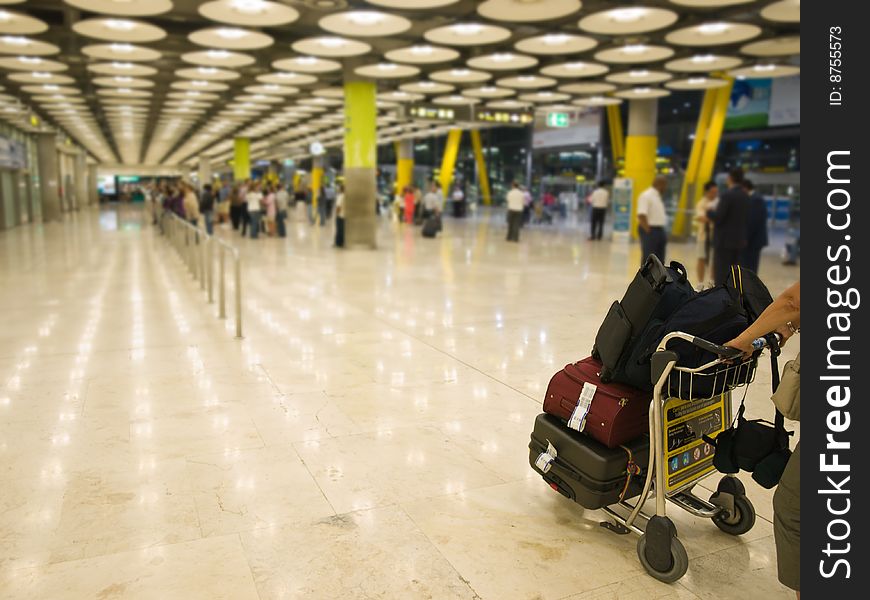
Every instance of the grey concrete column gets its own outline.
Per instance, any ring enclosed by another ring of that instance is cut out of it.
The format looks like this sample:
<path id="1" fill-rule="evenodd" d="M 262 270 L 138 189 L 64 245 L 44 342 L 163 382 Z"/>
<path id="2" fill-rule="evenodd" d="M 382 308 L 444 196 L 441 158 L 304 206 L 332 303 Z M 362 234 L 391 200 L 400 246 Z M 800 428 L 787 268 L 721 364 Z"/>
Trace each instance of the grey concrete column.
<path id="1" fill-rule="evenodd" d="M 635 99 L 629 101 L 628 128 L 627 136 L 657 136 L 657 123 L 658 99 Z"/>
<path id="2" fill-rule="evenodd" d="M 80 150 L 74 157 L 74 169 L 75 201 L 75 208 L 80 210 L 84 208 L 88 205 L 87 170 L 86 154 L 84 150 Z"/>
<path id="3" fill-rule="evenodd" d="M 37 157 L 39 170 L 41 197 L 41 211 L 43 222 L 62 220 L 61 207 L 58 186 L 58 157 L 56 147 L 56 136 L 54 132 L 41 132 L 36 135 L 37 139 Z"/>
<path id="4" fill-rule="evenodd" d="M 211 163 L 209 158 L 204 156 L 199 157 L 198 170 L 198 176 L 200 184 L 200 188 L 206 184 L 211 183 L 212 175 Z"/>
<path id="5" fill-rule="evenodd" d="M 98 179 L 97 164 L 90 164 L 88 167 L 88 202 L 92 205 L 99 205 Z"/>

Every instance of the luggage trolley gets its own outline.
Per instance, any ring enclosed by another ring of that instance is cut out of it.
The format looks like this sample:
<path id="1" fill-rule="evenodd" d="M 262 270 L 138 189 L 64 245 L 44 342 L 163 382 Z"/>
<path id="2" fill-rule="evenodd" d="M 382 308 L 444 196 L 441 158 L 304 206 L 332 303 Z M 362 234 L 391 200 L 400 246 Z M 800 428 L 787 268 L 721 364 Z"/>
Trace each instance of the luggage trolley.
<path id="1" fill-rule="evenodd" d="M 757 354 L 742 360 L 740 350 L 719 345 L 686 333 L 672 332 L 663 338 L 652 357 L 651 366 L 654 393 L 649 412 L 649 428 L 652 443 L 643 488 L 634 505 L 625 500 L 602 509 L 614 521 L 600 523 L 604 527 L 621 534 L 632 532 L 640 535 L 637 546 L 638 558 L 648 573 L 660 581 L 671 583 L 681 578 L 688 570 L 688 556 L 673 523 L 666 513 L 666 503 L 670 502 L 698 517 L 711 518 L 716 526 L 725 533 L 739 535 L 747 532 L 755 525 L 756 513 L 740 480 L 732 475 L 724 476 L 708 502 L 695 495 L 691 490 L 699 481 L 713 473 L 713 448 L 703 440 L 702 435 L 714 436 L 730 426 L 732 417 L 730 391 L 753 382 L 757 366 Z M 667 347 L 673 340 L 682 340 L 717 355 L 716 359 L 696 368 L 680 367 L 678 354 Z M 650 498 L 655 498 L 655 514 L 649 515 L 641 509 Z M 766 347 L 767 341 L 761 338 L 752 343 L 756 351 Z M 630 512 L 626 515 L 617 512 L 616 507 Z M 643 528 L 638 525 L 639 520 L 644 522 Z"/>

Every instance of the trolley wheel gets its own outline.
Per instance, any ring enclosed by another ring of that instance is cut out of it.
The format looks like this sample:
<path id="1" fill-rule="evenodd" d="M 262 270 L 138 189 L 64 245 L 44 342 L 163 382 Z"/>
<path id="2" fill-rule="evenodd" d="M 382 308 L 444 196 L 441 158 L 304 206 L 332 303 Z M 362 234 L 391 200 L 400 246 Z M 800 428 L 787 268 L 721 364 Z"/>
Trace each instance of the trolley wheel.
<path id="1" fill-rule="evenodd" d="M 600 355 L 598 351 L 597 347 L 593 347 L 591 354 L 592 358 L 596 360 L 600 361 Z"/>
<path id="2" fill-rule="evenodd" d="M 756 519 L 756 513 L 754 507 L 749 499 L 744 495 L 738 495 L 734 497 L 734 509 L 733 514 L 724 511 L 713 517 L 713 521 L 720 530 L 731 535 L 741 535 L 746 533 L 751 530 L 755 523 Z"/>
<path id="3" fill-rule="evenodd" d="M 637 545 L 637 553 L 641 563 L 649 575 L 660 581 L 667 583 L 672 583 L 677 581 L 687 572 L 689 561 L 685 548 L 678 538 L 672 537 L 670 541 L 670 567 L 665 570 L 658 570 L 651 564 L 646 554 L 647 540 L 646 533 L 639 538 Z"/>

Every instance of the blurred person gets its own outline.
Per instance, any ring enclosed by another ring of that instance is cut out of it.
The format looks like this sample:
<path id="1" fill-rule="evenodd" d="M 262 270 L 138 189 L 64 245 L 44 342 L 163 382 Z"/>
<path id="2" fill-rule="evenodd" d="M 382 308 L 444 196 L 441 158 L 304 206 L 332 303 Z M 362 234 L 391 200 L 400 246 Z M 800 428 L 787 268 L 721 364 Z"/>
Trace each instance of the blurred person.
<path id="1" fill-rule="evenodd" d="M 317 193 L 317 216 L 321 227 L 325 226 L 328 220 L 329 208 L 329 202 L 326 196 L 326 190 L 322 183 Z"/>
<path id="2" fill-rule="evenodd" d="M 185 217 L 192 225 L 197 226 L 200 219 L 199 200 L 193 186 L 187 183 L 182 184 L 183 194 L 183 205 Z"/>
<path id="3" fill-rule="evenodd" d="M 755 191 L 753 182 L 746 178 L 743 182 L 743 189 L 749 197 L 749 201 L 747 221 L 747 241 L 746 246 L 742 251 L 739 264 L 758 274 L 761 252 L 768 244 L 768 216 L 766 203 L 763 197 Z"/>
<path id="4" fill-rule="evenodd" d="M 345 196 L 345 192 L 343 184 L 339 184 L 337 187 L 336 201 L 335 206 L 335 239 L 334 244 L 336 248 L 344 248 L 344 232 L 345 220 L 344 216 Z"/>
<path id="5" fill-rule="evenodd" d="M 233 230 L 239 230 L 241 222 L 242 187 L 239 183 L 233 185 L 229 195 L 230 207 L 230 219 Z"/>
<path id="6" fill-rule="evenodd" d="M 434 215 L 440 215 L 443 210 L 444 200 L 443 195 L 441 192 L 439 183 L 433 181 L 430 186 L 430 189 L 423 198 L 423 218 L 424 220 Z"/>
<path id="7" fill-rule="evenodd" d="M 227 221 L 229 217 L 230 205 L 230 194 L 232 189 L 228 181 L 222 181 L 218 193 L 217 219 L 218 223 L 223 223 Z"/>
<path id="8" fill-rule="evenodd" d="M 286 237 L 286 222 L 290 201 L 290 196 L 284 184 L 279 184 L 278 189 L 275 195 L 277 235 L 282 238 Z"/>
<path id="9" fill-rule="evenodd" d="M 259 182 L 253 182 L 245 197 L 247 206 L 247 218 L 250 228 L 250 239 L 259 239 L 260 222 L 262 214 L 262 205 L 263 195 L 261 191 L 261 187 Z"/>
<path id="10" fill-rule="evenodd" d="M 213 234 L 214 211 L 215 205 L 215 199 L 216 195 L 211 184 L 205 184 L 201 193 L 199 201 L 199 210 L 203 217 L 206 230 L 209 236 Z"/>
<path id="11" fill-rule="evenodd" d="M 454 217 L 460 217 L 464 216 L 465 210 L 465 196 L 464 192 L 459 184 L 456 184 L 452 193 L 453 211 Z"/>
<path id="12" fill-rule="evenodd" d="M 261 209 L 265 219 L 265 228 L 267 235 L 271 237 L 275 235 L 276 224 L 275 222 L 277 214 L 276 200 L 273 185 L 266 183 L 263 188 L 263 196 Z"/>
<path id="13" fill-rule="evenodd" d="M 602 240 L 606 215 L 610 199 L 610 194 L 603 181 L 600 181 L 597 186 L 590 196 L 591 214 L 591 225 L 590 240 Z"/>
<path id="14" fill-rule="evenodd" d="M 533 209 L 533 198 L 531 193 L 525 186 L 521 186 L 520 188 L 523 194 L 524 199 L 523 210 L 523 223 L 526 224 L 530 223 L 532 217 Z"/>
<path id="15" fill-rule="evenodd" d="M 512 184 L 512 189 L 508 192 L 506 200 L 508 211 L 508 226 L 507 241 L 519 242 L 519 238 L 524 202 L 524 196 L 518 183 L 515 180 Z"/>
<path id="16" fill-rule="evenodd" d="M 413 224 L 414 220 L 415 202 L 415 196 L 411 186 L 405 186 L 402 193 L 404 213 L 404 221 L 408 224 Z"/>
<path id="17" fill-rule="evenodd" d="M 728 189 L 720 195 L 719 201 L 715 209 L 707 211 L 707 218 L 714 224 L 713 235 L 713 269 L 715 286 L 725 284 L 732 265 L 739 264 L 741 253 L 746 246 L 749 202 L 749 198 L 742 186 L 744 179 L 743 170 L 735 167 L 728 175 L 727 180 Z"/>
<path id="18" fill-rule="evenodd" d="M 664 264 L 667 244 L 667 236 L 665 230 L 667 219 L 662 195 L 667 188 L 667 179 L 662 176 L 656 176 L 651 186 L 639 195 L 637 210 L 638 228 L 641 244 L 641 265 L 645 262 L 647 256 L 654 253 Z"/>
<path id="19" fill-rule="evenodd" d="M 796 592 L 796 597 L 800 599 L 800 441 L 798 441 L 781 477 L 773 498 L 774 517 L 773 522 L 777 561 L 778 578 L 782 584 Z M 742 350 L 747 355 L 754 351 L 752 341 L 773 332 L 779 333 L 782 339 L 781 346 L 793 335 L 800 332 L 801 317 L 800 308 L 800 280 L 777 297 L 745 331 L 725 345 Z M 792 400 L 799 407 L 799 384 L 797 394 Z"/>
<path id="20" fill-rule="evenodd" d="M 696 237 L 697 279 L 699 288 L 707 287 L 705 278 L 710 260 L 713 224 L 706 217 L 707 213 L 718 205 L 719 190 L 717 184 L 713 181 L 708 181 L 703 188 L 704 192 L 696 207 L 693 219 L 697 229 Z"/>

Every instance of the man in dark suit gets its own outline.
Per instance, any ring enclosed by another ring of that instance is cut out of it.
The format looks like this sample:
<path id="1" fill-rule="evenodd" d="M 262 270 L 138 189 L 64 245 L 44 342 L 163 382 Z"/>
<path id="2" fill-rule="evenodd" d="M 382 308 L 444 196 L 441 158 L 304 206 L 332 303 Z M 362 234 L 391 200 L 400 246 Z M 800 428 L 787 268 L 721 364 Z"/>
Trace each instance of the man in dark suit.
<path id="1" fill-rule="evenodd" d="M 745 177 L 741 168 L 735 168 L 729 174 L 727 180 L 727 190 L 721 194 L 719 202 L 715 209 L 708 211 L 707 217 L 714 224 L 713 257 L 713 268 L 715 285 L 721 285 L 726 281 L 732 265 L 739 264 L 741 253 L 747 244 L 747 222 L 749 207 L 749 198 L 742 186 Z"/>
<path id="2" fill-rule="evenodd" d="M 760 194 L 755 193 L 753 183 L 747 179 L 743 182 L 743 190 L 749 195 L 749 202 L 747 226 L 747 244 L 741 254 L 740 265 L 758 274 L 761 250 L 768 245 L 768 215 L 765 200 Z"/>

